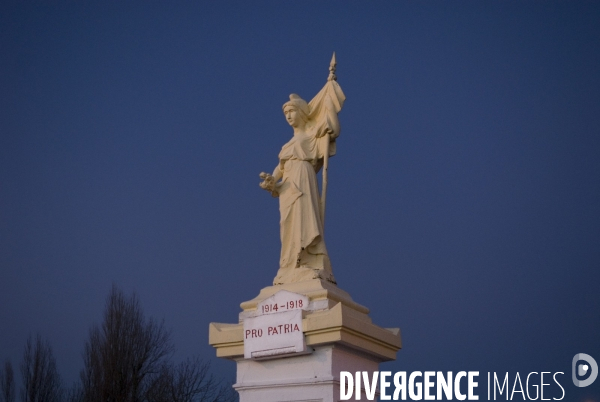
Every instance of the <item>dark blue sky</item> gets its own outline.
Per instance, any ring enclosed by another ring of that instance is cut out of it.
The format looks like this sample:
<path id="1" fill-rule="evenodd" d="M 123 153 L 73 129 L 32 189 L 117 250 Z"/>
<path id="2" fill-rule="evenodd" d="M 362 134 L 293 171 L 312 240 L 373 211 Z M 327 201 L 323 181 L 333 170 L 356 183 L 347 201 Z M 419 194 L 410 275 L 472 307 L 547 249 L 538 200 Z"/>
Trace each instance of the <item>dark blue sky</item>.
<path id="1" fill-rule="evenodd" d="M 326 238 L 338 284 L 370 310 L 375 324 L 402 329 L 404 346 L 396 362 L 381 366 L 389 370 L 473 370 L 502 372 L 561 371 L 569 400 L 600 400 L 600 383 L 577 390 L 570 381 L 571 358 L 582 351 L 600 360 L 600 3 L 584 2 L 305 2 L 74 3 L 44 4 L 2 2 L 0 16 L 0 359 L 9 358 L 18 366 L 27 335 L 38 331 L 51 341 L 62 374 L 69 383 L 77 379 L 89 326 L 100 321 L 105 298 L 114 282 L 126 292 L 137 291 L 147 314 L 165 320 L 181 357 L 196 353 L 212 360 L 218 375 L 232 378 L 235 364 L 217 360 L 207 342 L 209 321 L 236 322 L 240 302 L 251 299 L 275 277 L 279 255 L 278 203 L 258 187 L 258 172 L 273 170 L 281 146 L 293 135 L 280 109 L 292 91 L 310 100 L 325 83 L 332 51 L 338 54 L 338 80 L 348 99 L 340 115 L 342 127 L 337 154 L 330 162 Z"/>

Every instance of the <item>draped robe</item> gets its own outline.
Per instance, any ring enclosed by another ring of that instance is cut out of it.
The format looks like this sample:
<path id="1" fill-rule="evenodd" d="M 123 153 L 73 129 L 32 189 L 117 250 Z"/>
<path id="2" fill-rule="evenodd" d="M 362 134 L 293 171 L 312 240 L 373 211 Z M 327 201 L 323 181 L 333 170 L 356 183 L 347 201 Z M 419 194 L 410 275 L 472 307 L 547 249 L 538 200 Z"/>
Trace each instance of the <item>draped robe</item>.
<path id="1" fill-rule="evenodd" d="M 323 235 L 323 224 L 320 211 L 320 197 L 316 173 L 322 168 L 325 152 L 332 157 L 336 152 L 336 139 L 340 132 L 338 114 L 343 106 L 345 99 L 345 95 L 335 79 L 330 77 L 325 85 L 308 105 L 310 111 L 304 132 L 295 133 L 293 138 L 283 146 L 279 156 L 279 163 L 278 167 L 283 174 L 282 181 L 277 186 L 276 191 L 279 195 L 280 207 L 280 234 L 282 246 L 280 260 L 280 268 L 274 280 L 274 285 L 314 279 L 322 279 L 335 283 Z"/>
<path id="2" fill-rule="evenodd" d="M 324 141 L 329 141 L 328 137 L 317 138 L 313 130 L 305 132 L 296 133 L 290 141 L 282 147 L 279 157 L 279 168 L 283 174 L 282 180 L 278 187 L 280 210 L 280 230 L 281 244 L 280 269 L 275 279 L 275 284 L 320 278 L 334 282 L 328 255 L 323 236 L 323 225 L 320 212 L 320 198 L 316 174 L 322 165 L 322 161 Z"/>

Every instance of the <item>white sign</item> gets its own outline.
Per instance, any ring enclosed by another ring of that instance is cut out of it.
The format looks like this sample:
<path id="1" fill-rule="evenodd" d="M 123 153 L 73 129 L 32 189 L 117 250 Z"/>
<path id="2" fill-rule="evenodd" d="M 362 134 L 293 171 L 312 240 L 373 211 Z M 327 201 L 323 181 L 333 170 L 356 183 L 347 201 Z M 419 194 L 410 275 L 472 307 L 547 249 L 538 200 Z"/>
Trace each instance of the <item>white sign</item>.
<path id="1" fill-rule="evenodd" d="M 302 308 L 308 306 L 308 297 L 286 291 L 280 291 L 257 305 L 257 316 L 244 318 L 244 358 L 249 359 L 265 359 L 295 354 L 307 352 L 304 335 L 302 329 Z"/>

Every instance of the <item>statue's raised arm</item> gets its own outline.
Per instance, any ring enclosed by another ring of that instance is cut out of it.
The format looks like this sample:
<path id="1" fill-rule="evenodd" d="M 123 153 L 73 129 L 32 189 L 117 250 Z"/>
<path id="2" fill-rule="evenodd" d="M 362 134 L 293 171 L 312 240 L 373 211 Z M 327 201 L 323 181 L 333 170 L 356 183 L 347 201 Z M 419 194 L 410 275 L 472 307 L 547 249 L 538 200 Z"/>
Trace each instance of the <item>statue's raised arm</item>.
<path id="1" fill-rule="evenodd" d="M 290 95 L 290 100 L 283 105 L 283 111 L 286 119 L 293 129 L 293 137 L 283 146 L 279 156 L 279 161 L 272 174 L 262 173 L 260 186 L 279 199 L 281 216 L 280 223 L 281 250 L 279 270 L 273 284 L 289 283 L 315 279 L 322 279 L 335 283 L 324 240 L 324 218 L 327 177 L 328 159 L 335 154 L 337 138 L 340 132 L 338 115 L 346 98 L 336 80 L 335 72 L 336 62 L 334 53 L 330 66 L 330 72 L 327 82 L 320 92 L 308 103 L 295 94 Z M 316 174 L 323 167 L 323 186 L 322 197 L 319 192 Z"/>

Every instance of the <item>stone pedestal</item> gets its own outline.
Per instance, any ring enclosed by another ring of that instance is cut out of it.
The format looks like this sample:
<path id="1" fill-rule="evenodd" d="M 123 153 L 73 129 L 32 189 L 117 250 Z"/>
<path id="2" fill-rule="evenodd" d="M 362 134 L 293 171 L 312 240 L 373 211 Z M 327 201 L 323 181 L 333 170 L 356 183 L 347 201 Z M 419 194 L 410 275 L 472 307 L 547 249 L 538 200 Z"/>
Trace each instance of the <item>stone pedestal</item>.
<path id="1" fill-rule="evenodd" d="M 216 350 L 217 356 L 237 361 L 236 389 L 240 395 L 240 402 L 290 402 L 294 401 L 313 402 L 336 402 L 340 400 L 340 371 L 366 371 L 370 373 L 377 371 L 380 362 L 395 360 L 397 351 L 402 347 L 399 329 L 385 329 L 373 324 L 368 315 L 369 310 L 353 301 L 348 294 L 331 283 L 319 280 L 272 286 L 263 289 L 256 298 L 241 304 L 240 322 L 236 324 L 210 323 L 209 342 Z M 244 358 L 244 339 L 249 336 L 244 331 L 244 320 L 250 320 L 265 313 L 264 303 L 271 301 L 273 296 L 283 290 L 307 297 L 308 305 L 302 303 L 302 330 L 306 348 L 300 353 L 292 352 L 274 357 L 264 353 L 247 353 Z M 361 399 L 366 400 L 364 393 Z"/>

